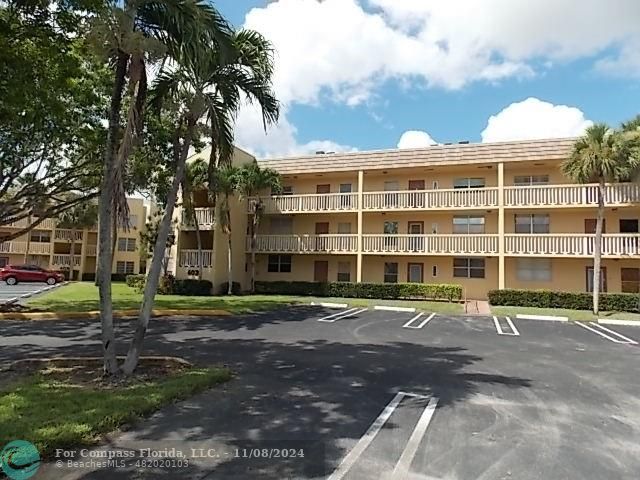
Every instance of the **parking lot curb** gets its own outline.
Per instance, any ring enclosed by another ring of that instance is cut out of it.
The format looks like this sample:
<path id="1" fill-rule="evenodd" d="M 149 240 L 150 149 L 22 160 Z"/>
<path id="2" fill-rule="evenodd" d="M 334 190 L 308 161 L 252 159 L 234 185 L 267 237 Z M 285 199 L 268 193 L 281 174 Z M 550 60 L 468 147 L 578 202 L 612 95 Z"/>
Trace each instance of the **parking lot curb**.
<path id="1" fill-rule="evenodd" d="M 569 321 L 568 317 L 555 316 L 543 315 L 518 314 L 517 314 L 516 317 L 517 319 L 536 320 L 548 321 L 567 322 Z"/>
<path id="2" fill-rule="evenodd" d="M 89 311 L 87 312 L 14 312 L 0 313 L 0 320 L 61 320 L 84 319 L 96 319 L 100 317 L 100 311 Z M 179 310 L 174 309 L 153 309 L 151 315 L 155 317 L 166 316 L 229 316 L 233 314 L 227 310 L 207 309 Z M 128 310 L 117 310 L 112 313 L 115 318 L 138 317 L 139 309 L 130 309 Z"/>
<path id="3" fill-rule="evenodd" d="M 310 304 L 313 306 L 321 306 L 327 308 L 347 308 L 349 304 L 343 303 L 318 302 L 311 302 Z"/>
<path id="4" fill-rule="evenodd" d="M 390 306 L 386 306 L 382 305 L 384 306 L 374 306 L 374 310 L 391 311 L 402 312 L 413 313 L 417 310 L 416 309 L 412 307 L 402 307 Z"/>
<path id="5" fill-rule="evenodd" d="M 618 325 L 629 326 L 636 326 L 640 327 L 640 321 L 634 320 L 630 320 L 610 319 L 598 319 L 597 323 L 602 324 Z"/>

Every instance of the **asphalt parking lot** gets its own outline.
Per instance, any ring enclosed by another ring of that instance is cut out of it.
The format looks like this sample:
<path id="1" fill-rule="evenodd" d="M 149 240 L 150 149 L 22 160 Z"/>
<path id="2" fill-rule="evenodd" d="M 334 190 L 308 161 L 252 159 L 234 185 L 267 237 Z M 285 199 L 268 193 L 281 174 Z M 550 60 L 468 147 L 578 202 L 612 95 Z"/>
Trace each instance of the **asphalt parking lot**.
<path id="1" fill-rule="evenodd" d="M 146 446 L 211 448 L 220 453 L 295 445 L 308 451 L 304 458 L 252 458 L 226 454 L 196 460 L 183 469 L 144 468 L 131 464 L 119 468 L 71 470 L 47 463 L 37 478 L 73 479 L 167 478 L 220 479 L 440 479 L 637 479 L 640 468 L 640 326 L 597 326 L 496 317 L 449 316 L 356 309 L 332 310 L 319 307 L 297 307 L 282 311 L 223 318 L 153 319 L 145 353 L 182 356 L 198 364 L 227 363 L 236 373 L 236 378 L 224 386 L 158 412 L 132 430 L 110 438 L 108 449 Z M 100 334 L 98 322 L 3 322 L 0 340 L 0 364 L 28 356 L 99 354 Z M 124 353 L 134 325 L 124 320 L 118 324 L 119 352 Z"/>
<path id="2" fill-rule="evenodd" d="M 21 282 L 15 285 L 7 285 L 4 281 L 0 281 L 0 305 L 9 302 L 11 303 L 16 302 L 20 302 L 28 299 L 35 295 L 43 293 L 50 290 L 56 286 L 50 286 L 43 282 Z"/>

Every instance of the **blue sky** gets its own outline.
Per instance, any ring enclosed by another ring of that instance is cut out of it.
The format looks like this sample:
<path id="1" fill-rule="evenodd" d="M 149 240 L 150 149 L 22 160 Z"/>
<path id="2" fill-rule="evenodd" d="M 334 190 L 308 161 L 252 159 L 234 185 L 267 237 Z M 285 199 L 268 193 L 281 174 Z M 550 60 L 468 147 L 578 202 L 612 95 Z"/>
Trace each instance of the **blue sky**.
<path id="1" fill-rule="evenodd" d="M 603 121 L 615 125 L 640 113 L 640 3 L 636 0 L 611 0 L 609 11 L 603 12 L 599 0 L 540 0 L 533 11 L 523 2 L 508 0 L 453 0 L 445 1 L 401 0 L 290 0 L 218 0 L 213 3 L 235 26 L 247 25 L 262 32 L 276 46 L 276 90 L 284 105 L 281 125 L 263 136 L 251 111 L 240 116 L 237 132 L 238 144 L 261 156 L 303 153 L 318 149 L 338 150 L 395 148 L 406 131 L 425 132 L 406 136 L 405 147 L 423 146 L 433 142 L 490 141 L 579 134 L 590 121 Z M 486 129 L 490 116 L 498 116 L 490 129 Z"/>

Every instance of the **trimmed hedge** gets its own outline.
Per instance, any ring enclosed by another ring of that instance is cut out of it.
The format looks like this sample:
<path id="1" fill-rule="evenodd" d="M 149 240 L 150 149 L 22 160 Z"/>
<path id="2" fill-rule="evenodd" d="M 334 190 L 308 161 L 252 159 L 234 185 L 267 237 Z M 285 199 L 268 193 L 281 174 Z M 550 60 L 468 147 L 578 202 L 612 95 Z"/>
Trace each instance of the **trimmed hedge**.
<path id="1" fill-rule="evenodd" d="M 213 286 L 211 282 L 207 280 L 185 279 L 175 279 L 172 275 L 160 277 L 157 293 L 163 295 L 168 295 L 207 296 L 211 295 Z M 146 275 L 127 275 L 126 282 L 128 286 L 134 288 L 141 293 L 144 289 L 146 280 Z"/>
<path id="2" fill-rule="evenodd" d="M 491 305 L 501 305 L 546 308 L 559 308 L 579 310 L 591 310 L 593 305 L 593 296 L 589 293 L 579 293 L 543 290 L 529 290 L 508 289 L 504 290 L 492 290 L 487 293 Z M 636 312 L 640 311 L 640 296 L 636 294 L 610 293 L 601 293 L 599 306 L 602 311 L 617 311 Z"/>
<path id="3" fill-rule="evenodd" d="M 127 274 L 117 273 L 112 273 L 111 276 L 111 280 L 114 282 L 122 282 L 126 281 Z M 96 278 L 96 273 L 94 272 L 84 272 L 81 277 L 82 281 L 88 281 L 95 282 Z"/>
<path id="4" fill-rule="evenodd" d="M 265 294 L 285 294 L 292 295 L 355 298 L 388 299 L 427 299 L 456 301 L 462 299 L 462 286 L 453 284 L 387 283 L 378 284 L 374 283 L 361 283 L 333 282 L 327 283 L 295 281 L 276 281 L 272 282 L 258 281 L 255 284 L 256 293 Z"/>
<path id="5" fill-rule="evenodd" d="M 232 284 L 232 294 L 235 295 L 239 295 L 242 293 L 242 289 L 240 283 L 234 281 Z M 219 294 L 222 295 L 227 295 L 228 291 L 228 282 L 223 282 L 225 283 L 222 283 L 219 289 Z"/>

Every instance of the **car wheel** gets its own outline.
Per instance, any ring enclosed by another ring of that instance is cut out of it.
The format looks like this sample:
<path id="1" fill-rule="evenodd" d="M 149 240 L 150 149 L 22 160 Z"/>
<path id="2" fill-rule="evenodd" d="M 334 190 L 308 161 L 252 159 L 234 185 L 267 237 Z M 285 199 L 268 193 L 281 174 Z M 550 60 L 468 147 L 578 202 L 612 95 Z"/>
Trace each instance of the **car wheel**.
<path id="1" fill-rule="evenodd" d="M 14 277 L 8 277 L 5 279 L 5 283 L 8 285 L 16 285 L 18 282 L 16 278 Z"/>
<path id="2" fill-rule="evenodd" d="M 49 277 L 48 279 L 47 277 L 46 283 L 49 285 L 55 285 L 56 283 L 56 279 L 53 277 Z"/>

